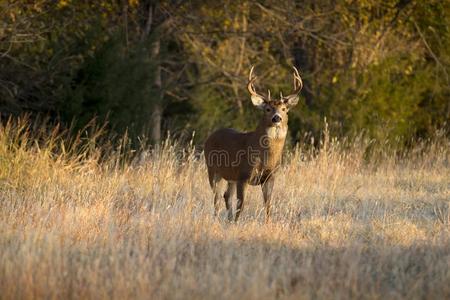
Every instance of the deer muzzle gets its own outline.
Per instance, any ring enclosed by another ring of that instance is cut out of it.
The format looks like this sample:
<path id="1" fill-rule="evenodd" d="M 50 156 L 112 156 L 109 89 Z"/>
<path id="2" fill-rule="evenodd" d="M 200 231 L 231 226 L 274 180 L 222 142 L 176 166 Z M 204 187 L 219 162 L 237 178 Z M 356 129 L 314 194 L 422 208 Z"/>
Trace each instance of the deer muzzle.
<path id="1" fill-rule="evenodd" d="M 272 119 L 272 122 L 273 124 L 277 124 L 281 122 L 282 120 L 281 116 L 279 114 L 275 114 Z"/>

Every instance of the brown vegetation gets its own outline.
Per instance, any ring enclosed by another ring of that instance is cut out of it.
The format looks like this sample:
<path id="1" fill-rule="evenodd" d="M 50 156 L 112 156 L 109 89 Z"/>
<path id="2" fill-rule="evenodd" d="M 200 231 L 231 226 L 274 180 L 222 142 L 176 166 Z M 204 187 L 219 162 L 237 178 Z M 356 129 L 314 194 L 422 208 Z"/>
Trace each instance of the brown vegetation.
<path id="1" fill-rule="evenodd" d="M 250 299 L 283 298 L 301 299 L 346 298 L 370 299 L 381 298 L 427 298 L 442 299 L 450 297 L 450 275 L 449 202 L 450 196 L 449 141 L 442 134 L 427 142 L 418 142 L 410 151 L 399 154 L 386 143 L 383 147 L 374 145 L 362 138 L 349 142 L 333 140 L 325 132 L 320 151 L 312 150 L 306 143 L 286 154 L 275 188 L 271 223 L 265 224 L 259 188 L 249 188 L 245 209 L 238 224 L 227 222 L 224 208 L 217 220 L 212 217 L 213 206 L 203 159 L 196 158 L 194 149 L 182 150 L 175 144 L 168 143 L 139 162 L 119 164 L 120 148 L 100 163 L 97 154 L 101 149 L 97 146 L 82 147 L 75 141 L 71 146 L 55 133 L 31 138 L 25 123 L 9 123 L 0 128 L 0 299 L 60 298 L 147 298 Z"/>

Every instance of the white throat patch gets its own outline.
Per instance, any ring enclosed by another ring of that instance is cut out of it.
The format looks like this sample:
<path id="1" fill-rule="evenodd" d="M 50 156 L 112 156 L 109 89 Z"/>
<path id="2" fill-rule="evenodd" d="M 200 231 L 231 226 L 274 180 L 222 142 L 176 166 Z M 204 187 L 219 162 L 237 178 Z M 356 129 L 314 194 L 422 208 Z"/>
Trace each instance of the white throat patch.
<path id="1" fill-rule="evenodd" d="M 269 139 L 283 139 L 286 137 L 287 133 L 287 127 L 285 126 L 274 126 L 266 129 L 266 132 Z"/>

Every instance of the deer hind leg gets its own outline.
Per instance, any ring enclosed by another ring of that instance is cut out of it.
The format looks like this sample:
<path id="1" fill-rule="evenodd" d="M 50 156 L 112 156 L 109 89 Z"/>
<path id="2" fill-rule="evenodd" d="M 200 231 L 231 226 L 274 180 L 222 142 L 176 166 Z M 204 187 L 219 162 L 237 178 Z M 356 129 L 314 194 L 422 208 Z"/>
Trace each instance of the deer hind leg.
<path id="1" fill-rule="evenodd" d="M 213 191 L 214 197 L 214 216 L 217 216 L 219 208 L 220 192 L 220 183 L 222 180 L 222 178 L 216 174 L 212 172 L 208 172 L 209 178 L 209 182 L 211 187 Z"/>
<path id="2" fill-rule="evenodd" d="M 226 190 L 224 194 L 225 205 L 227 210 L 228 216 L 228 220 L 230 221 L 234 220 L 233 219 L 232 198 L 235 193 L 236 189 L 236 183 L 232 182 L 228 182 L 228 185 Z"/>
<path id="3" fill-rule="evenodd" d="M 248 184 L 244 181 L 238 181 L 237 184 L 237 205 L 236 210 L 235 221 L 236 223 L 242 210 L 245 196 L 245 192 L 247 185 Z"/>

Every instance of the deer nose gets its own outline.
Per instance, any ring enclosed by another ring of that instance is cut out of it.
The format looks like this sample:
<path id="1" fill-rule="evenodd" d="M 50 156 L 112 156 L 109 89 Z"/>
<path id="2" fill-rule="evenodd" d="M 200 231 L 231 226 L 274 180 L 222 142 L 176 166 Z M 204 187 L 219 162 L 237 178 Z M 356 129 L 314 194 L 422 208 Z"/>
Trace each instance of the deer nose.
<path id="1" fill-rule="evenodd" d="M 277 123 L 281 122 L 282 119 L 278 114 L 276 115 L 272 118 L 272 123 Z"/>

